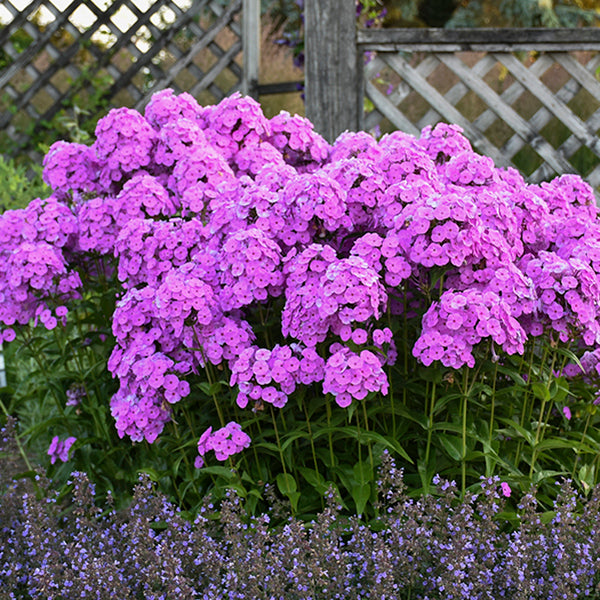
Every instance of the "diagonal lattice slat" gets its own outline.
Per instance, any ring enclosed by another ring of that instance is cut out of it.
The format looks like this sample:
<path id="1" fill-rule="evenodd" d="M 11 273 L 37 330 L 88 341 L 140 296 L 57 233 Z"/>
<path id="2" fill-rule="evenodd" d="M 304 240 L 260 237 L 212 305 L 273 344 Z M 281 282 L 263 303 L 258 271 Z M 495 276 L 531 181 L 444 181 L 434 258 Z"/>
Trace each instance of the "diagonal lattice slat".
<path id="1" fill-rule="evenodd" d="M 385 130 L 400 129 L 417 135 L 423 127 L 443 121 L 459 124 L 476 149 L 493 158 L 498 166 L 516 166 L 534 183 L 568 172 L 579 172 L 597 189 L 600 185 L 600 83 L 595 75 L 600 64 L 600 52 L 590 50 L 583 52 L 553 50 L 539 53 L 483 51 L 378 52 L 364 69 L 365 93 L 371 104 L 364 117 L 365 127 L 369 129 L 379 126 Z"/>
<path id="2" fill-rule="evenodd" d="M 0 147 L 3 153 L 15 154 L 22 150 L 39 160 L 35 145 L 35 129 L 48 124 L 49 130 L 64 111 L 84 98 L 99 115 L 112 106 L 129 106 L 141 109 L 155 91 L 170 87 L 177 93 L 189 90 L 204 104 L 213 104 L 241 87 L 242 78 L 241 55 L 242 46 L 240 20 L 242 0 L 232 0 L 225 6 L 218 0 L 114 0 L 109 3 L 98 0 L 85 1 L 75 0 L 59 9 L 57 0 L 31 0 L 24 9 L 17 9 L 15 0 L 3 0 L 0 10 Z"/>

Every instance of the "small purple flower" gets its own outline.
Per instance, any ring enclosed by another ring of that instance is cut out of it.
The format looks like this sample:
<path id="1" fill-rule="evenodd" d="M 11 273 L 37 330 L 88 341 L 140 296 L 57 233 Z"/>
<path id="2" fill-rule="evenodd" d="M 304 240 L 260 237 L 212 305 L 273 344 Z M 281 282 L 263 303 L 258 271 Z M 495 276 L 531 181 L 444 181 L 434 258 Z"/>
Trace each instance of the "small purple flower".
<path id="1" fill-rule="evenodd" d="M 67 462 L 69 457 L 69 451 L 71 447 L 75 442 L 76 438 L 71 436 L 61 441 L 58 436 L 54 436 L 51 442 L 47 452 L 50 457 L 51 464 L 55 463 L 57 459 L 63 462 Z"/>
<path id="2" fill-rule="evenodd" d="M 501 489 L 502 492 L 505 497 L 510 497 L 512 491 L 508 483 L 503 481 L 500 485 Z"/>

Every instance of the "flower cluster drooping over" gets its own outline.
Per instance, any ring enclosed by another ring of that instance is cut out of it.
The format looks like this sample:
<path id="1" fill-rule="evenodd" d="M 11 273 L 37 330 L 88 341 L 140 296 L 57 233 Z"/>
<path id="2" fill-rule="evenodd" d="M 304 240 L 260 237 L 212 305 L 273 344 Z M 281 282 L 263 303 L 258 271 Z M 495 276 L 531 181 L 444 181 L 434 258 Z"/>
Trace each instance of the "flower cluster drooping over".
<path id="1" fill-rule="evenodd" d="M 0 339 L 12 341 L 19 326 L 38 323 L 49 329 L 65 323 L 69 306 L 82 295 L 82 277 L 112 277 L 118 292 L 112 323 L 115 345 L 107 367 L 120 384 L 109 405 L 120 436 L 153 442 L 172 418 L 177 403 L 197 401 L 192 391 L 203 369 L 216 369 L 236 391 L 237 408 L 256 411 L 287 406 L 290 395 L 301 387 L 311 386 L 343 407 L 389 393 L 388 369 L 397 356 L 392 317 L 416 320 L 411 352 L 424 366 L 439 364 L 452 369 L 474 366 L 478 354 L 522 354 L 528 341 L 546 332 L 564 342 L 575 340 L 579 356 L 594 357 L 600 342 L 600 227 L 592 189 L 578 177 L 568 175 L 540 185 L 528 185 L 516 171 L 496 168 L 490 159 L 476 154 L 457 126 L 441 124 L 426 128 L 419 138 L 398 131 L 376 140 L 363 132 L 342 134 L 332 145 L 325 141 L 305 118 L 282 113 L 269 120 L 255 100 L 235 94 L 215 106 L 201 107 L 191 95 L 164 90 L 154 95 L 143 114 L 127 108 L 112 110 L 98 124 L 91 147 L 59 141 L 52 146 L 44 162 L 44 179 L 54 189 L 51 198 L 34 200 L 26 209 L 5 212 L 0 218 Z M 249 438 L 234 421 L 218 431 L 207 430 L 198 443 L 200 465 L 210 449 L 220 461 L 248 446 Z M 277 322 L 275 340 L 264 332 Z"/>

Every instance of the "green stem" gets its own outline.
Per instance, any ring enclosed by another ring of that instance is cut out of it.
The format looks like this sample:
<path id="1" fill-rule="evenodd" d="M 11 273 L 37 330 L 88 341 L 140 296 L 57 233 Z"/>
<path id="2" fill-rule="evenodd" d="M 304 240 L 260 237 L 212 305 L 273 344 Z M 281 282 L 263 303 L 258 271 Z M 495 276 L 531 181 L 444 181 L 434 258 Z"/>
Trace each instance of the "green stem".
<path id="1" fill-rule="evenodd" d="M 361 401 L 361 402 L 363 410 L 363 414 L 365 423 L 365 429 L 368 433 L 369 430 L 368 421 L 368 416 L 367 414 L 365 400 Z M 374 461 L 373 457 L 371 444 L 368 444 L 368 449 L 370 464 L 372 472 L 374 472 Z"/>
<path id="2" fill-rule="evenodd" d="M 432 436 L 432 430 L 434 418 L 435 397 L 436 393 L 436 386 L 435 381 L 432 385 L 429 414 L 428 415 L 428 419 L 427 438 L 425 456 L 425 465 L 428 470 Z M 427 382 L 427 389 L 429 386 L 429 382 Z"/>
<path id="3" fill-rule="evenodd" d="M 318 465 L 315 448 L 311 425 L 307 407 L 306 403 L 303 398 L 302 403 L 304 412 L 307 426 L 307 430 L 309 435 L 309 439 L 311 447 L 313 461 L 316 473 L 320 476 Z"/>
<path id="4" fill-rule="evenodd" d="M 466 464 L 467 442 L 467 411 L 469 390 L 468 389 L 468 370 L 464 368 L 463 385 L 462 412 L 462 433 L 461 466 L 461 499 L 464 499 L 466 488 Z"/>
<path id="5" fill-rule="evenodd" d="M 333 446 L 332 440 L 331 421 L 331 402 L 329 398 L 330 397 L 326 397 L 327 425 L 328 423 L 328 436 L 330 456 L 330 463 L 332 469 L 335 464 Z"/>
<path id="6" fill-rule="evenodd" d="M 583 432 L 581 437 L 580 446 L 583 444 L 591 419 L 592 414 L 588 412 L 588 417 L 587 417 Z M 576 457 L 571 475 L 571 479 L 574 480 L 577 466 L 580 456 L 578 451 Z"/>
<path id="7" fill-rule="evenodd" d="M 27 456 L 24 448 L 21 442 L 20 437 L 17 432 L 15 427 L 15 433 L 14 438 L 19 450 L 19 452 L 25 463 L 29 471 L 33 471 L 33 468 Z M 7 419 L 11 417 L 8 412 L 4 402 L 0 399 L 0 406 L 3 412 Z"/>

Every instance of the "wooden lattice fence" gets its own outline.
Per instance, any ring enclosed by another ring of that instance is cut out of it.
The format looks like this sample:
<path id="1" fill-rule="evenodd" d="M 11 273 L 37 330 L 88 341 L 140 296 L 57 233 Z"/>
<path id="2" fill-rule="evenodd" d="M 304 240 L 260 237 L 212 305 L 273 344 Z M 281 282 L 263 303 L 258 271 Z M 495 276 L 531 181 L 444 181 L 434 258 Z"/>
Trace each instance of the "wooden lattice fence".
<path id="1" fill-rule="evenodd" d="M 23 10 L 16 7 L 17 0 L 3 0 L 1 5 L 0 54 L 0 149 L 27 147 L 28 139 L 36 129 L 52 122 L 61 113 L 79 103 L 98 109 L 114 106 L 142 107 L 152 93 L 167 87 L 192 93 L 203 104 L 215 103 L 243 85 L 241 16 L 242 0 L 223 2 L 216 0 L 112 0 L 72 1 L 66 7 L 57 7 L 62 0 L 31 0 Z"/>
<path id="2" fill-rule="evenodd" d="M 417 136 L 424 126 L 444 121 L 461 125 L 476 149 L 494 159 L 496 165 L 517 167 L 535 183 L 563 173 L 580 172 L 594 188 L 600 187 L 600 83 L 596 75 L 600 65 L 600 38 L 598 30 L 539 30 L 475 30 L 459 31 L 429 30 L 367 31 L 359 32 L 358 43 L 362 51 L 376 53 L 364 69 L 365 94 L 372 104 L 364 118 L 364 127 L 398 128 Z"/>

